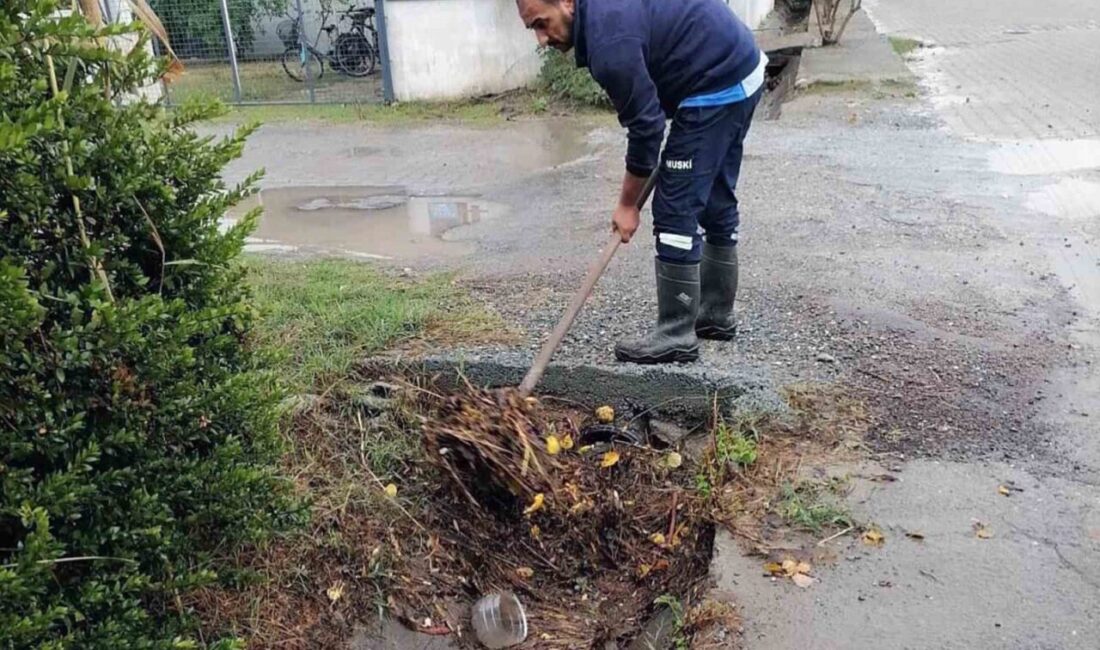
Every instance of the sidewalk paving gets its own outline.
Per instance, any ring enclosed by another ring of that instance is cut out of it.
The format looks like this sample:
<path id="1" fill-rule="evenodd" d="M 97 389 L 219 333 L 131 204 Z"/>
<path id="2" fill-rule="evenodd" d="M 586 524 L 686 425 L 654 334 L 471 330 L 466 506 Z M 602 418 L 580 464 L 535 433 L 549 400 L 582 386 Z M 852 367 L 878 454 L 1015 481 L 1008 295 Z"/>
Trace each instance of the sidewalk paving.
<path id="1" fill-rule="evenodd" d="M 911 83 L 914 79 L 913 75 L 894 51 L 887 37 L 877 32 L 866 12 L 860 11 L 853 16 L 840 42 L 836 46 L 805 49 L 803 53 L 796 83 L 796 87 L 803 88 L 817 84 L 869 83 L 873 84 L 890 83 Z"/>

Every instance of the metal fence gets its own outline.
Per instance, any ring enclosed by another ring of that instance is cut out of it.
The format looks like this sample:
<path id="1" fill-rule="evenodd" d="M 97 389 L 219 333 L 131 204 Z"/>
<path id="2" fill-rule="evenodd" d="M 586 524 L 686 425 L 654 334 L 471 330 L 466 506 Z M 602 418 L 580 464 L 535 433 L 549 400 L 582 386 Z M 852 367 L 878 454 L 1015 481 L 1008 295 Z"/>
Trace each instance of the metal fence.
<path id="1" fill-rule="evenodd" d="M 360 103 L 381 102 L 392 98 L 392 86 L 388 81 L 388 55 L 386 46 L 383 0 L 149 0 L 166 29 L 173 49 L 186 66 L 182 75 L 163 89 L 168 104 L 179 104 L 193 97 L 216 98 L 229 103 L 251 104 L 304 103 Z M 106 15 L 117 16 L 118 0 L 104 0 Z"/>

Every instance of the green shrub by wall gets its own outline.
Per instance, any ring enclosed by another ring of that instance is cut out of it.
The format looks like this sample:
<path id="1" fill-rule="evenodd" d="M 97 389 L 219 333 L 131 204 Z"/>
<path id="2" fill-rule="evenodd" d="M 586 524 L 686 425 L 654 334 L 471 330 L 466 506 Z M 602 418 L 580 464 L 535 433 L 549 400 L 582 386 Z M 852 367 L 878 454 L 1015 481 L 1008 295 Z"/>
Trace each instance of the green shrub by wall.
<path id="1" fill-rule="evenodd" d="M 586 106 L 611 109 L 610 99 L 603 90 L 594 80 L 587 69 L 580 69 L 576 67 L 573 53 L 564 53 L 551 48 L 541 49 L 542 63 L 539 79 L 539 85 L 555 99 L 567 101 Z"/>
<path id="2" fill-rule="evenodd" d="M 252 188 L 252 181 L 227 189 L 219 179 L 220 170 L 241 152 L 245 131 L 223 140 L 198 137 L 187 125 L 212 114 L 211 108 L 190 108 L 171 114 L 134 98 L 134 91 L 155 77 L 158 65 L 140 47 L 127 54 L 106 47 L 108 32 L 97 33 L 79 16 L 61 17 L 70 4 L 49 0 L 5 0 L 0 12 L 0 220 L 0 648 L 176 648 L 192 646 L 187 614 L 178 607 L 189 588 L 218 579 L 226 557 L 288 523 L 290 508 L 285 482 L 278 477 L 277 391 L 263 359 L 249 344 L 254 316 L 236 259 L 253 218 L 223 232 L 218 218 Z M 47 55 L 53 59 L 59 93 L 52 91 Z"/>

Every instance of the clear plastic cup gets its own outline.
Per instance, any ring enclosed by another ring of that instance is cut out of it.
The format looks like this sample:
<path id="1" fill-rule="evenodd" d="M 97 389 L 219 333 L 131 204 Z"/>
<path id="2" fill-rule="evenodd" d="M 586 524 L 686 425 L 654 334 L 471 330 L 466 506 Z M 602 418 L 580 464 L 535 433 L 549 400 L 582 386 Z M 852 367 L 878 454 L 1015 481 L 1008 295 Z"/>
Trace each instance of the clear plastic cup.
<path id="1" fill-rule="evenodd" d="M 481 598 L 472 608 L 472 624 L 479 642 L 484 646 L 492 650 L 506 648 L 520 644 L 526 639 L 528 632 L 527 620 L 524 609 L 518 598 L 511 592 L 489 594 Z"/>

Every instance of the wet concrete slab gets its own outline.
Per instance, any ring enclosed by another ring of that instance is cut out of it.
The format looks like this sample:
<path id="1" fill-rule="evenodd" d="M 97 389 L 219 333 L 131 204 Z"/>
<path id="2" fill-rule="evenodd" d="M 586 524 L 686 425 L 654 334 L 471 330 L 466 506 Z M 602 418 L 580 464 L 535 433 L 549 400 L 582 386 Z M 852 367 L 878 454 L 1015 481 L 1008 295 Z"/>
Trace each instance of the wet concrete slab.
<path id="1" fill-rule="evenodd" d="M 834 46 L 805 49 L 802 54 L 796 85 L 802 87 L 819 84 L 903 82 L 913 80 L 913 75 L 892 49 L 886 37 L 878 34 L 866 13 L 862 11 L 854 15 L 840 43 Z"/>
<path id="2" fill-rule="evenodd" d="M 235 208 L 226 220 L 229 225 L 252 209 L 263 208 L 258 227 L 246 243 L 246 251 L 283 253 L 294 252 L 333 254 L 380 260 L 409 260 L 418 258 L 459 256 L 471 252 L 472 243 L 448 241 L 448 233 L 457 228 L 499 218 L 507 212 L 506 206 L 466 196 L 409 196 L 399 187 L 340 187 L 309 186 L 265 189 Z"/>
<path id="3" fill-rule="evenodd" d="M 608 134 L 604 128 L 614 117 L 609 115 L 606 119 L 519 119 L 492 128 L 444 122 L 419 126 L 390 127 L 355 124 L 330 124 L 308 121 L 264 125 L 249 139 L 241 158 L 229 164 L 224 175 L 228 183 L 239 182 L 260 167 L 267 168 L 262 187 L 362 185 L 373 186 L 389 184 L 405 187 L 411 194 L 460 193 L 464 188 L 532 174 L 585 159 L 611 143 L 618 145 L 621 136 L 617 133 Z M 230 133 L 233 124 L 203 125 L 200 133 L 218 136 Z"/>
<path id="4" fill-rule="evenodd" d="M 1093 561 L 1100 549 L 1100 516 L 1092 505 L 1100 494 L 1095 486 L 1037 476 L 1010 465 L 918 461 L 903 465 L 895 481 L 883 483 L 865 478 L 881 475 L 886 469 L 876 464 L 834 469 L 829 475 L 850 476 L 852 491 L 848 499 L 857 521 L 874 522 L 886 537 L 879 549 L 862 544 L 855 533 L 840 537 L 817 549 L 837 559 L 814 566 L 817 582 L 806 589 L 765 575 L 762 558 L 744 555 L 737 541 L 727 533 L 718 533 L 712 571 L 718 589 L 732 592 L 743 610 L 745 647 L 758 650 L 800 648 L 847 650 L 851 648 L 1100 648 L 1096 603 L 1100 588 L 1100 565 Z M 976 520 L 992 531 L 990 538 L 977 538 L 974 527 Z M 1006 498 L 997 489 L 1007 482 L 1016 488 Z M 921 533 L 922 539 L 907 537 L 906 533 Z"/>

